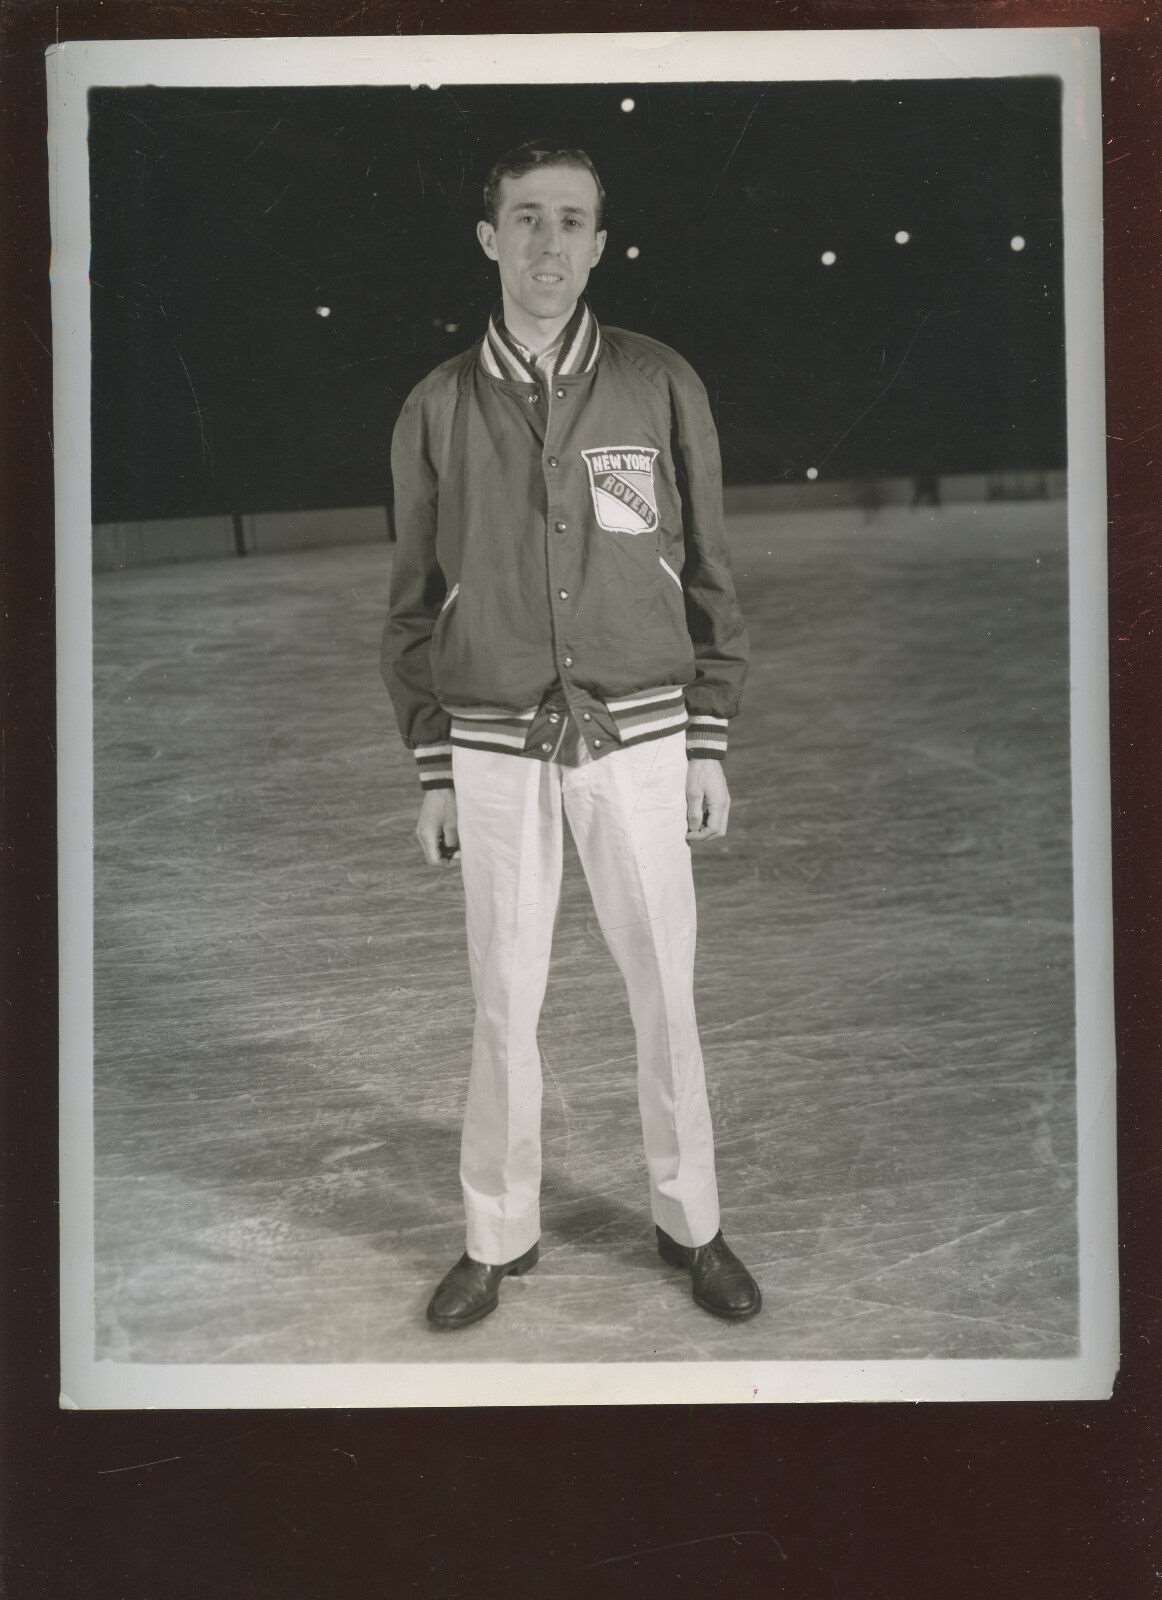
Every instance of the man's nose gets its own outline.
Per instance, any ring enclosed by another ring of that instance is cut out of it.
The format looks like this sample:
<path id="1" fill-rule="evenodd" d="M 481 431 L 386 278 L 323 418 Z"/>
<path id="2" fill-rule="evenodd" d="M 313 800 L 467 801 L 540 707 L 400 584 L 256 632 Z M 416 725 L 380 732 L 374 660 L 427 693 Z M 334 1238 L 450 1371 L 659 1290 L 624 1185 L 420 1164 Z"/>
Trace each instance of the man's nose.
<path id="1" fill-rule="evenodd" d="M 560 252 L 563 231 L 559 223 L 548 219 L 543 226 L 540 243 L 543 251 L 550 254 L 556 254 Z"/>

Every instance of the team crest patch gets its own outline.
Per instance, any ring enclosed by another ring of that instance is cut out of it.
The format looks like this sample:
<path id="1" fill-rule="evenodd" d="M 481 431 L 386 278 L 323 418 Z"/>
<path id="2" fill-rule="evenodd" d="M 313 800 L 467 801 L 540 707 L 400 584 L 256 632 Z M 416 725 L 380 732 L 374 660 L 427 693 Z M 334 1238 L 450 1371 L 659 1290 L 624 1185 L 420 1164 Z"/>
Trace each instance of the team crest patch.
<path id="1" fill-rule="evenodd" d="M 582 451 L 588 469 L 591 493 L 598 524 L 603 530 L 634 535 L 655 530 L 659 522 L 653 472 L 658 449 L 638 446 L 619 446 Z"/>

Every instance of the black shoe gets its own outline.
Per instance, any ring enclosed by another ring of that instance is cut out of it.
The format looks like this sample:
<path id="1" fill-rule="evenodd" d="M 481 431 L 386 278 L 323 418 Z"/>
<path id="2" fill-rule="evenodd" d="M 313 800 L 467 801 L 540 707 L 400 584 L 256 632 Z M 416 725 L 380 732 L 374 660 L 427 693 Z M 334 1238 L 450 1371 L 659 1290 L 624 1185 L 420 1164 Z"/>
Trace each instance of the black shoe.
<path id="1" fill-rule="evenodd" d="M 762 1304 L 761 1292 L 751 1274 L 725 1243 L 720 1230 L 708 1244 L 697 1247 L 682 1246 L 657 1226 L 656 1230 L 659 1253 L 668 1264 L 687 1269 L 691 1275 L 694 1301 L 702 1308 L 719 1317 L 730 1320 L 743 1320 L 758 1313 Z"/>
<path id="2" fill-rule="evenodd" d="M 503 1277 L 524 1275 L 536 1265 L 539 1254 L 539 1244 L 535 1244 L 520 1257 L 502 1265 L 492 1265 L 476 1261 L 467 1254 L 463 1255 L 438 1286 L 427 1308 L 427 1319 L 435 1327 L 442 1329 L 460 1328 L 479 1320 L 497 1308 L 499 1297 L 499 1286 Z"/>

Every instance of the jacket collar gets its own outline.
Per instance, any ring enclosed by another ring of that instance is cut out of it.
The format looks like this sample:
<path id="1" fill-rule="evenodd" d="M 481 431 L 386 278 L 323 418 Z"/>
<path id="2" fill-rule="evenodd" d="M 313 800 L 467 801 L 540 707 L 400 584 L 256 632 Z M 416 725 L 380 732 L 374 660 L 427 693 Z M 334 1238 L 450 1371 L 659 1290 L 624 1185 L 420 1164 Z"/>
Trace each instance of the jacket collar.
<path id="1" fill-rule="evenodd" d="M 480 350 L 480 359 L 486 371 L 494 378 L 524 383 L 539 383 L 542 376 L 508 331 L 504 323 L 502 306 L 498 304 L 493 310 Z M 601 344 L 600 326 L 582 298 L 561 336 L 554 369 L 554 378 L 590 372 L 596 364 Z"/>

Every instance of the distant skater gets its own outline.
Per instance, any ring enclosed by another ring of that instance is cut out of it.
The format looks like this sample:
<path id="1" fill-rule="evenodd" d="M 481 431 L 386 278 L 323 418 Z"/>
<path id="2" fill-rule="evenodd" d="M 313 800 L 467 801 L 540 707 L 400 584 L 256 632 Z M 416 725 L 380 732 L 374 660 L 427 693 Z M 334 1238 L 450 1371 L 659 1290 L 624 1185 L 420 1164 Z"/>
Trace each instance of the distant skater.
<path id="1" fill-rule="evenodd" d="M 726 556 L 718 440 L 703 385 L 681 355 L 646 336 L 598 324 L 583 295 L 605 246 L 604 189 L 586 153 L 529 143 L 499 160 L 488 177 L 477 240 L 499 270 L 501 296 L 480 342 L 429 373 L 405 401 L 392 441 L 396 544 L 382 662 L 403 739 L 416 756 L 423 794 L 416 836 L 430 865 L 461 858 L 476 1015 L 461 1146 L 467 1248 L 433 1293 L 426 1315 L 437 1329 L 460 1329 L 496 1309 L 502 1278 L 530 1271 L 539 1256 L 542 1077 L 537 1035 L 560 889 L 564 822 L 573 834 L 604 937 L 626 983 L 636 1040 L 638 1097 L 656 1245 L 665 1262 L 689 1272 L 695 1302 L 716 1316 L 740 1321 L 761 1310 L 760 1288 L 721 1235 L 713 1135 L 693 999 L 696 910 L 689 844 L 726 833 L 730 801 L 723 763 L 746 672 L 747 641 Z"/>
<path id="2" fill-rule="evenodd" d="M 913 476 L 913 491 L 910 508 L 914 510 L 923 505 L 939 508 L 942 504 L 940 480 L 938 474 L 917 474 Z"/>
<path id="3" fill-rule="evenodd" d="M 886 502 L 881 484 L 875 479 L 864 479 L 857 484 L 855 495 L 855 503 L 863 511 L 863 521 L 865 525 L 873 523 Z"/>

